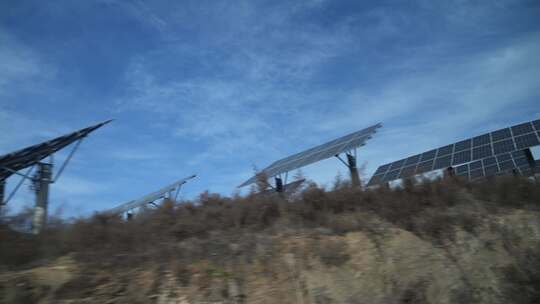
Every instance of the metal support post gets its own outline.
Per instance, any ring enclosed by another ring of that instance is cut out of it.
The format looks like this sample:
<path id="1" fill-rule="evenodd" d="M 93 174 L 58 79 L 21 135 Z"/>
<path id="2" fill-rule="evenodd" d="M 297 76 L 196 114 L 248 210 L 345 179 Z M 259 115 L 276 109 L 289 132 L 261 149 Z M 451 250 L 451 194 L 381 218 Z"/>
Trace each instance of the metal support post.
<path id="1" fill-rule="evenodd" d="M 5 205 L 4 201 L 5 185 L 5 179 L 0 179 L 0 217 L 2 214 L 1 210 L 4 205 Z"/>
<path id="2" fill-rule="evenodd" d="M 36 203 L 34 213 L 32 228 L 32 232 L 35 234 L 39 234 L 47 224 L 47 212 L 49 196 L 49 187 L 52 181 L 52 164 L 42 163 L 38 163 L 38 169 L 37 176 L 35 180 Z"/>
<path id="3" fill-rule="evenodd" d="M 356 187 L 361 186 L 359 175 L 357 167 L 356 159 L 354 155 L 346 153 L 347 157 L 348 165 L 347 163 L 348 169 L 349 167 L 351 181 L 352 185 Z"/>
<path id="4" fill-rule="evenodd" d="M 4 201 L 5 187 L 5 179 L 0 179 L 0 205 L 4 205 Z"/>
<path id="5" fill-rule="evenodd" d="M 446 168 L 443 173 L 443 177 L 446 178 L 451 178 L 455 176 L 455 169 L 451 166 L 447 168 Z"/>
<path id="6" fill-rule="evenodd" d="M 277 177 L 275 177 L 276 191 L 276 192 L 281 193 L 282 193 L 284 189 L 283 188 L 283 182 L 281 178 Z"/>

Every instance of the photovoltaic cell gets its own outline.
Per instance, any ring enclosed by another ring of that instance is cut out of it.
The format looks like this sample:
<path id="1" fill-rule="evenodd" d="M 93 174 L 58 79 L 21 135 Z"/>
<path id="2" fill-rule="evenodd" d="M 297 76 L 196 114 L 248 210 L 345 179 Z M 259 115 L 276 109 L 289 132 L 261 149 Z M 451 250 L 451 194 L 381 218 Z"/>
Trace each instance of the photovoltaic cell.
<path id="1" fill-rule="evenodd" d="M 493 154 L 492 151 L 491 145 L 485 145 L 483 146 L 475 147 L 473 150 L 473 160 L 481 159 L 492 155 Z"/>
<path id="2" fill-rule="evenodd" d="M 397 161 L 391 164 L 390 169 L 391 170 L 393 170 L 401 168 L 402 166 L 405 162 L 405 160 L 399 160 L 401 161 Z"/>
<path id="3" fill-rule="evenodd" d="M 434 159 L 437 151 L 435 148 L 435 150 L 431 150 L 423 153 L 422 155 L 421 153 L 421 162 L 429 160 Z"/>
<path id="4" fill-rule="evenodd" d="M 438 169 L 442 169 L 449 166 L 446 156 L 450 156 L 452 161 L 452 165 L 456 166 L 469 163 L 471 161 L 482 161 L 469 164 L 469 172 L 472 179 L 480 173 L 470 171 L 486 170 L 486 176 L 500 171 L 498 167 L 502 162 L 505 168 L 509 168 L 511 164 L 516 164 L 521 172 L 530 171 L 531 165 L 522 150 L 528 148 L 540 145 L 540 120 L 536 120 L 529 122 L 516 125 L 457 142 L 453 145 L 449 145 L 425 152 L 420 154 L 420 158 L 416 155 L 405 159 L 406 167 L 413 166 L 416 160 L 418 163 L 415 174 L 419 174 Z M 468 156 L 471 145 L 472 147 L 472 154 L 470 158 Z M 368 185 L 374 184 L 371 180 Z M 391 165 L 391 163 L 383 166 L 382 167 Z M 508 154 L 512 152 L 512 157 Z M 437 160 L 433 161 L 436 156 Z M 395 166 L 395 170 L 399 169 Z M 390 180 L 385 178 L 386 181 Z"/>
<path id="5" fill-rule="evenodd" d="M 391 171 L 386 174 L 385 179 L 386 180 L 388 181 L 393 180 L 398 178 L 399 174 L 399 170 L 393 170 L 395 171 Z"/>
<path id="6" fill-rule="evenodd" d="M 452 156 L 448 155 L 436 159 L 435 161 L 434 170 L 438 169 L 445 168 L 449 167 L 451 164 L 451 157 Z"/>
<path id="7" fill-rule="evenodd" d="M 375 133 L 378 128 L 383 127 L 380 123 L 367 128 L 344 136 L 304 151 L 279 160 L 262 170 L 262 172 L 268 177 L 273 177 L 302 167 L 353 149 L 364 144 Z M 254 176 L 239 186 L 240 188 L 255 182 L 257 178 Z"/>
<path id="8" fill-rule="evenodd" d="M 489 166 L 485 167 L 485 175 L 488 176 L 492 176 L 496 175 L 499 171 L 498 166 L 496 165 L 491 165 L 493 166 Z"/>
<path id="9" fill-rule="evenodd" d="M 506 161 L 499 163 L 500 169 L 504 171 L 505 170 L 511 170 L 515 168 L 514 164 L 512 160 L 508 160 L 510 161 Z"/>
<path id="10" fill-rule="evenodd" d="M 390 164 L 386 164 L 388 165 L 380 166 L 375 173 L 376 175 L 381 173 L 385 173 L 390 168 Z"/>
<path id="11" fill-rule="evenodd" d="M 504 153 L 506 154 L 497 155 L 497 157 L 496 157 L 498 162 L 501 163 L 501 162 L 511 160 L 511 155 L 508 153 Z"/>
<path id="12" fill-rule="evenodd" d="M 85 137 L 95 130 L 110 122 L 112 120 L 109 120 L 68 134 L 51 140 L 16 151 L 2 156 L 0 156 L 0 179 L 4 179 L 12 175 L 14 171 L 18 171 L 36 164 L 45 158 L 71 144 L 72 143 Z"/>
<path id="13" fill-rule="evenodd" d="M 493 144 L 494 154 L 496 155 L 512 151 L 516 149 L 515 147 L 512 139 L 507 139 L 495 143 Z"/>
<path id="14" fill-rule="evenodd" d="M 459 174 L 468 173 L 469 169 L 469 168 L 468 164 L 464 164 L 466 165 L 463 165 L 456 167 L 456 173 Z"/>
<path id="15" fill-rule="evenodd" d="M 495 142 L 504 139 L 509 138 L 512 136 L 509 128 L 505 128 L 505 129 L 498 130 L 491 133 L 491 135 L 493 142 Z"/>
<path id="16" fill-rule="evenodd" d="M 412 165 L 414 166 L 405 167 L 402 169 L 400 173 L 399 178 L 404 178 L 409 177 L 414 175 L 416 167 L 416 165 Z"/>
<path id="17" fill-rule="evenodd" d="M 511 128 L 514 137 L 515 136 L 522 135 L 527 133 L 534 132 L 534 130 L 532 125 L 533 124 L 528 122 L 528 123 L 519 124 L 512 127 Z"/>
<path id="18" fill-rule="evenodd" d="M 490 139 L 490 135 L 489 133 L 487 134 L 481 135 L 473 138 L 473 146 L 476 147 L 482 145 L 489 144 L 491 140 Z"/>
<path id="19" fill-rule="evenodd" d="M 453 150 L 453 145 L 448 145 L 443 147 L 442 147 L 437 150 L 437 157 L 439 157 L 447 155 L 452 154 Z"/>
<path id="20" fill-rule="evenodd" d="M 458 152 L 454 154 L 454 157 L 452 163 L 454 165 L 465 163 L 470 161 L 471 159 L 471 150 L 467 150 L 459 152 Z"/>
<path id="21" fill-rule="evenodd" d="M 527 157 L 525 151 L 521 150 L 518 150 L 511 153 L 511 154 L 513 158 L 519 158 L 523 157 L 523 158 Z"/>
<path id="22" fill-rule="evenodd" d="M 532 123 L 534 127 L 537 131 L 540 131 L 540 119 L 538 120 L 536 120 L 532 122 Z"/>
<path id="23" fill-rule="evenodd" d="M 539 143 L 538 139 L 535 133 L 531 133 L 524 135 L 520 136 L 516 136 L 515 139 L 516 145 L 518 149 L 522 149 L 538 145 Z"/>
<path id="24" fill-rule="evenodd" d="M 455 150 L 454 152 L 456 153 L 463 150 L 470 149 L 472 144 L 472 140 L 470 139 L 466 139 L 468 140 L 461 141 L 456 143 L 455 146 Z"/>
<path id="25" fill-rule="evenodd" d="M 471 170 L 470 173 L 470 178 L 472 179 L 476 179 L 484 176 L 484 173 L 482 169 L 478 169 L 480 170 Z"/>
<path id="26" fill-rule="evenodd" d="M 495 157 L 488 157 L 482 160 L 484 166 L 496 165 L 497 163 L 497 161 Z"/>
<path id="27" fill-rule="evenodd" d="M 406 159 L 405 165 L 408 166 L 413 164 L 417 164 L 419 162 L 421 155 L 419 154 L 414 156 L 413 156 Z"/>
<path id="28" fill-rule="evenodd" d="M 481 169 L 482 167 L 482 162 L 480 161 L 476 161 L 469 164 L 470 171 L 471 170 Z"/>
<path id="29" fill-rule="evenodd" d="M 424 173 L 430 171 L 432 171 L 433 165 L 433 160 L 434 159 L 419 163 L 416 172 L 416 174 Z"/>
<path id="30" fill-rule="evenodd" d="M 527 158 L 516 158 L 518 159 L 514 159 L 514 160 L 516 164 L 516 166 L 521 167 L 526 166 L 530 166 L 529 161 L 528 162 Z"/>

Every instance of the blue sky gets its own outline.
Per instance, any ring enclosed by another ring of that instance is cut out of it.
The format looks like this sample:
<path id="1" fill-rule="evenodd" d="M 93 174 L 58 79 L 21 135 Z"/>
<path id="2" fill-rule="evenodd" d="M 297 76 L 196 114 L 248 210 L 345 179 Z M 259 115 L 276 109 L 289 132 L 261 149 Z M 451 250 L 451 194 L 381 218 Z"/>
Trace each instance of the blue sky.
<path id="1" fill-rule="evenodd" d="M 367 161 L 367 176 L 380 164 L 511 124 L 540 118 L 540 3 L 532 1 L 282 1 L 132 1 L 97 0 L 93 1 L 0 1 L 0 155 L 109 118 L 116 120 L 87 139 L 59 182 L 52 186 L 51 211 L 70 215 L 86 215 L 143 195 L 184 176 L 197 173 L 200 177 L 186 185 L 182 195 L 189 199 L 206 189 L 228 195 L 234 192 L 236 186 L 251 176 L 253 165 L 262 168 L 275 160 L 336 137 L 381 122 L 385 125 L 366 146 L 359 150 L 359 162 Z M 346 168 L 335 158 L 304 168 L 304 175 L 320 183 L 330 183 L 338 172 L 346 176 Z M 10 204 L 13 210 L 32 202 L 32 195 L 24 188 Z M 17 178 L 10 178 L 10 188 Z"/>

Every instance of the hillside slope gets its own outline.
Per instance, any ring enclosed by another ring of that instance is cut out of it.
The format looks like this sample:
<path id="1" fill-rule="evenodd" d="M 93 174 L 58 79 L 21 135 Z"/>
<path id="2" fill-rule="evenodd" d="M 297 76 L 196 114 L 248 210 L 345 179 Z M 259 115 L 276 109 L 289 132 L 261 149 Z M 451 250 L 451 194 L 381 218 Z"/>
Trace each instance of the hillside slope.
<path id="1" fill-rule="evenodd" d="M 226 198 L 204 194 L 195 205 L 167 204 L 158 210 L 139 215 L 134 221 L 127 223 L 97 217 L 52 230 L 46 245 L 41 241 L 40 259 L 7 268 L 0 276 L 0 300 L 4 303 L 337 303 L 540 303 L 540 235 L 539 186 L 526 180 L 503 179 L 473 185 L 455 181 L 428 182 L 418 185 L 406 185 L 405 189 L 362 191 L 339 185 L 332 192 L 310 186 L 291 203 L 275 198 Z M 47 247 L 59 241 L 65 248 L 52 253 Z"/>

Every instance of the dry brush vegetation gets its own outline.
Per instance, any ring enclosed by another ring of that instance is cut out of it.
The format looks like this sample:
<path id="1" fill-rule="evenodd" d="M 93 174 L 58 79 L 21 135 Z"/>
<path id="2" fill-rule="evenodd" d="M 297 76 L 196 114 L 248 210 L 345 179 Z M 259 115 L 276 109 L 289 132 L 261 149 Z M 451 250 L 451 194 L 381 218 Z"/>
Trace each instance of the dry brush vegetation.
<path id="1" fill-rule="evenodd" d="M 16 233 L 4 226 L 0 228 L 0 266 L 5 270 L 27 269 L 68 254 L 84 269 L 84 273 L 56 291 L 58 297 L 73 297 L 74 289 L 78 296 L 108 282 L 97 274 L 100 270 L 109 269 L 114 272 L 125 273 L 143 265 L 152 265 L 153 272 L 158 274 L 150 290 L 163 283 L 164 273 L 171 271 L 181 286 L 209 286 L 216 280 L 241 281 L 247 278 L 230 270 L 246 265 L 256 263 L 271 274 L 276 255 L 284 249 L 280 238 L 302 235 L 304 239 L 287 247 L 291 254 L 305 260 L 314 255 L 324 267 L 340 267 L 352 259 L 345 237 L 359 231 L 367 236 L 381 253 L 380 259 L 384 262 L 385 240 L 399 228 L 447 252 L 451 258 L 453 253 L 448 247 L 456 242 L 456 236 L 461 230 L 473 236 L 486 227 L 498 236 L 508 253 L 515 257 L 515 262 L 505 266 L 501 272 L 507 281 L 503 294 L 517 303 L 540 303 L 540 245 L 532 244 L 525 249 L 518 243 L 521 236 L 487 218 L 507 214 L 511 210 L 536 213 L 540 208 L 540 185 L 527 179 L 502 177 L 475 183 L 451 179 L 418 182 L 405 181 L 402 187 L 367 190 L 355 188 L 339 180 L 329 191 L 310 183 L 288 200 L 275 196 L 260 196 L 253 194 L 247 196 L 226 197 L 205 192 L 195 200 L 180 203 L 166 201 L 158 209 L 149 209 L 139 213 L 130 221 L 97 215 L 67 223 L 58 221 L 39 237 Z M 425 282 L 419 280 L 415 285 L 401 288 L 386 303 L 422 303 L 427 301 Z M 455 302 L 475 302 L 475 291 L 465 289 L 456 295 Z M 317 303 L 333 303 L 321 290 L 314 298 Z M 218 295 L 225 299 L 233 297 L 229 288 L 222 288 Z M 351 296 L 348 303 L 365 303 Z"/>

